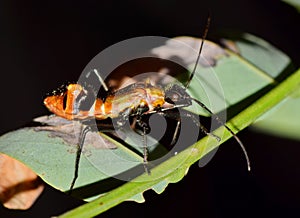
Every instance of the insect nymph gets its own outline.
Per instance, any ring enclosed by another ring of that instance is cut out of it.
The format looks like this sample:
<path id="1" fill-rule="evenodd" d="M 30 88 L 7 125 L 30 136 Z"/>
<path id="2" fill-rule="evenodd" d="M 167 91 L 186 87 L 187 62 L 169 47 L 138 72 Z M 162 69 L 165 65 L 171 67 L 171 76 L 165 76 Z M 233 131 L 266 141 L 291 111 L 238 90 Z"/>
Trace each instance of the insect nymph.
<path id="1" fill-rule="evenodd" d="M 229 131 L 239 144 L 243 150 L 247 159 L 248 169 L 250 169 L 249 159 L 242 143 L 233 131 L 217 116 L 206 106 L 201 102 L 188 94 L 187 91 L 195 73 L 198 64 L 205 39 L 208 31 L 209 19 L 208 20 L 207 26 L 203 35 L 195 66 L 186 83 L 182 86 L 175 84 L 163 87 L 152 85 L 149 81 L 143 82 L 137 82 L 115 91 L 109 91 L 98 71 L 95 68 L 91 73 L 95 74 L 99 80 L 99 86 L 105 87 L 105 95 L 100 97 L 94 97 L 97 96 L 92 88 L 78 83 L 72 83 L 65 86 L 44 99 L 45 106 L 53 113 L 63 118 L 70 120 L 77 120 L 84 123 L 90 120 L 96 120 L 100 122 L 104 121 L 108 119 L 112 119 L 116 121 L 115 128 L 122 128 L 131 117 L 135 120 L 135 128 L 140 130 L 139 132 L 143 137 L 143 162 L 146 173 L 150 173 L 147 165 L 148 161 L 148 150 L 146 136 L 149 130 L 149 125 L 144 118 L 152 114 L 158 114 L 171 119 L 175 119 L 179 123 L 182 116 L 190 118 L 205 134 L 213 137 L 219 141 L 219 137 L 209 132 L 199 121 L 194 114 L 187 111 L 179 114 L 172 113 L 174 110 L 187 107 L 195 103 L 201 107 L 211 115 L 214 115 L 215 119 Z M 81 153 L 87 131 L 91 131 L 90 126 L 86 125 L 81 132 L 80 138 L 78 144 L 78 150 L 76 160 L 75 174 L 70 189 L 72 190 L 78 175 L 78 167 Z M 178 133 L 179 125 L 177 125 L 173 135 L 171 144 L 175 143 Z"/>

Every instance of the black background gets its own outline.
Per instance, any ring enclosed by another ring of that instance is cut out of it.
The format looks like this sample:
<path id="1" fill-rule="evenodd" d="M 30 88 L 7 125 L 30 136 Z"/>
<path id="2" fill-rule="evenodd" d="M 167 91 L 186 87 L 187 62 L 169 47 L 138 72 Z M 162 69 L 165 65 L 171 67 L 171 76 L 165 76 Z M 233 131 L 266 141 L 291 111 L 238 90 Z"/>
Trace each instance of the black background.
<path id="1" fill-rule="evenodd" d="M 212 38 L 221 30 L 238 30 L 252 33 L 268 41 L 290 56 L 296 65 L 300 63 L 299 48 L 299 14 L 291 7 L 279 1 L 258 0 L 254 1 L 229 0 L 225 1 L 166 1 L 138 1 L 111 1 L 103 3 L 96 1 L 75 2 L 71 1 L 56 2 L 10 1 L 2 1 L 0 6 L 1 46 L 0 52 L 1 58 L 1 113 L 0 132 L 4 133 L 17 128 L 29 122 L 35 117 L 49 113 L 42 104 L 44 94 L 59 86 L 62 82 L 76 80 L 85 66 L 94 56 L 107 47 L 122 40 L 137 36 L 154 35 L 169 37 L 182 35 L 201 36 L 210 10 L 212 20 L 208 38 Z M 142 204 L 127 202 L 120 205 L 103 214 L 102 217 L 121 217 L 125 216 L 136 217 L 241 217 L 296 217 L 300 208 L 299 142 L 286 140 L 245 130 L 238 135 L 246 146 L 254 169 L 249 174 L 246 170 L 244 156 L 235 141 L 231 140 L 220 147 L 214 158 L 207 166 L 200 168 L 196 165 L 191 168 L 189 173 L 179 184 L 171 184 L 162 195 L 157 195 L 150 192 L 145 193 L 146 203 Z M 30 211 L 12 211 L 1 208 L 0 217 L 48 217 L 62 213 L 80 202 L 71 200 L 65 195 L 48 187 Z"/>

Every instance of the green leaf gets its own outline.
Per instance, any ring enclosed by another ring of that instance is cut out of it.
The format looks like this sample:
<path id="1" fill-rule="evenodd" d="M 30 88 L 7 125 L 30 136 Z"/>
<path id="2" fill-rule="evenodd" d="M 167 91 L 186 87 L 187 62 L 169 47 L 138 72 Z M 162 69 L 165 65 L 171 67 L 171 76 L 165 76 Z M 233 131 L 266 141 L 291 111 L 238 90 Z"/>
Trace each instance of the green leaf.
<path id="1" fill-rule="evenodd" d="M 285 80 L 283 76 L 290 64 L 290 59 L 268 43 L 251 35 L 246 35 L 234 42 L 240 53 L 235 53 L 228 50 L 220 49 L 220 47 L 212 46 L 214 66 L 210 68 L 200 65 L 188 90 L 193 97 L 202 101 L 214 112 L 221 112 L 229 107 L 228 114 L 233 117 L 227 125 L 236 133 L 253 123 L 256 119 L 283 99 L 300 84 L 300 71 L 295 73 Z M 112 146 L 108 148 L 100 148 L 91 141 L 85 148 L 80 164 L 79 176 L 74 194 L 86 198 L 93 198 L 101 193 L 100 198 L 78 208 L 61 217 L 89 217 L 94 216 L 126 200 L 143 201 L 142 193 L 151 188 L 158 193 L 162 193 L 169 183 L 179 182 L 186 174 L 190 166 L 215 148 L 220 145 L 214 137 L 206 137 L 177 154 L 165 157 L 163 162 L 151 171 L 151 175 L 145 174 L 138 176 L 143 170 L 142 160 L 140 148 L 143 144 L 141 138 L 134 139 L 130 134 L 125 133 L 130 144 L 119 142 L 102 134 L 100 138 Z M 25 163 L 47 182 L 60 190 L 68 190 L 73 177 L 75 160 L 76 144 L 72 144 L 72 138 L 67 137 L 69 128 L 60 129 L 59 125 L 52 129 L 52 134 L 47 131 L 36 131 L 32 128 L 27 128 L 8 133 L 0 137 L 0 151 L 9 155 Z M 233 136 L 221 126 L 213 133 L 222 138 L 221 143 Z M 162 148 L 149 138 L 149 142 L 155 151 L 164 152 Z M 190 109 L 199 114 L 200 107 Z M 136 145 L 131 144 L 132 140 L 137 141 Z M 217 47 L 221 53 L 214 52 Z M 189 38 L 199 43 L 201 42 L 193 38 Z M 272 62 L 276 63 L 276 67 L 272 66 Z M 194 65 L 190 62 L 190 69 Z M 116 179 L 122 177 L 122 181 Z M 241 112 L 241 108 L 246 108 Z"/>
<path id="2" fill-rule="evenodd" d="M 66 136 L 74 137 L 75 132 L 65 132 L 65 130 L 76 129 L 79 123 L 69 121 L 53 116 L 48 117 L 47 116 L 34 119 L 51 125 L 47 126 L 26 128 L 10 132 L 0 137 L 0 148 L 1 152 L 11 156 L 24 163 L 40 176 L 45 182 L 62 191 L 68 191 L 71 183 L 74 176 L 75 162 L 78 138 L 74 140 L 74 144 L 69 141 L 65 141 Z M 97 187 L 102 186 L 94 193 L 85 193 L 85 190 L 80 189 L 76 192 L 77 196 L 91 200 L 103 192 L 112 189 L 121 182 L 116 182 L 116 178 L 127 181 L 132 178 L 127 178 L 122 173 L 139 166 L 138 174 L 144 171 L 143 164 L 141 143 L 142 137 L 133 131 L 127 131 L 122 134 L 127 136 L 124 138 L 136 152 L 109 137 L 103 133 L 99 133 L 99 139 L 96 144 L 86 143 L 80 160 L 79 177 L 74 187 L 84 187 L 92 184 L 98 181 L 104 181 L 93 185 Z M 154 149 L 158 150 L 160 153 L 164 153 L 166 149 L 158 147 L 157 141 L 147 136 L 147 140 L 150 152 Z M 109 145 L 111 149 L 102 147 L 102 144 Z M 88 135 L 85 141 L 89 141 Z M 133 172 L 130 174 L 137 174 Z"/>
<path id="3" fill-rule="evenodd" d="M 211 67 L 198 66 L 197 71 L 188 91 L 194 97 L 200 100 L 215 113 L 222 111 L 243 101 L 246 105 L 253 100 L 253 95 L 257 95 L 254 99 L 261 95 L 260 91 L 270 85 L 274 84 L 277 78 L 282 75 L 285 71 L 289 71 L 290 65 L 291 63 L 289 57 L 267 42 L 250 34 L 245 33 L 239 34 L 231 35 L 232 39 L 228 40 L 224 39 L 225 44 L 229 42 L 235 46 L 236 52 L 226 51 L 225 55 L 220 55 L 217 57 L 215 65 Z M 195 114 L 202 110 L 198 108 L 196 109 L 191 109 Z M 206 114 L 203 110 L 202 115 Z M 190 68 L 192 70 L 192 63 Z"/>
<path id="4" fill-rule="evenodd" d="M 262 132 L 273 135 L 291 139 L 296 140 L 300 140 L 300 133 L 299 135 L 300 123 L 299 114 L 300 108 L 299 89 L 294 92 L 292 96 L 290 96 L 283 101 L 275 107 L 271 109 L 268 113 L 263 116 L 256 122 L 251 127 L 253 130 Z"/>
<path id="5" fill-rule="evenodd" d="M 33 128 L 26 128 L 8 133 L 0 137 L 0 151 L 24 163 L 40 176 L 44 181 L 56 188 L 63 191 L 69 190 L 74 173 L 76 149 L 76 146 L 71 146 L 65 143 L 61 138 L 55 137 L 49 137 L 49 132 L 43 131 L 36 132 Z M 76 182 L 77 186 L 83 186 L 94 182 L 98 180 L 103 180 L 109 178 L 109 176 L 90 163 L 88 159 L 88 155 L 95 155 L 93 154 L 82 155 L 80 166 L 80 176 Z M 90 148 L 89 146 L 88 151 L 83 152 L 94 152 L 101 156 L 103 165 L 108 164 L 112 161 L 115 161 L 115 157 L 121 154 L 118 153 L 124 152 L 120 149 L 104 149 Z M 130 159 L 127 163 L 133 163 L 138 164 L 142 160 L 135 155 L 128 155 L 125 151 L 122 155 Z M 120 167 L 119 161 L 114 165 L 111 166 L 111 170 L 118 173 L 116 164 Z"/>
<path id="6" fill-rule="evenodd" d="M 153 170 L 151 176 L 145 174 L 118 188 L 117 188 L 92 202 L 79 207 L 60 216 L 61 218 L 82 217 L 91 217 L 101 213 L 120 203 L 129 198 L 147 190 L 163 181 L 166 183 L 173 183 L 179 181 L 186 173 L 191 164 L 192 164 L 198 160 L 210 151 L 219 145 L 215 141 L 208 137 L 205 137 L 182 152 L 164 162 Z M 241 130 L 248 126 L 258 118 L 288 96 L 293 90 L 297 89 L 300 84 L 300 69 L 270 91 L 255 102 L 229 121 L 228 125 L 232 128 Z M 219 127 L 214 133 L 218 135 L 224 133 L 222 140 L 223 142 L 232 137 L 228 132 L 224 131 L 224 127 Z"/>
<path id="7" fill-rule="evenodd" d="M 283 0 L 283 2 L 287 2 L 285 3 L 289 4 L 298 10 L 299 13 L 300 11 L 300 1 L 298 0 Z"/>

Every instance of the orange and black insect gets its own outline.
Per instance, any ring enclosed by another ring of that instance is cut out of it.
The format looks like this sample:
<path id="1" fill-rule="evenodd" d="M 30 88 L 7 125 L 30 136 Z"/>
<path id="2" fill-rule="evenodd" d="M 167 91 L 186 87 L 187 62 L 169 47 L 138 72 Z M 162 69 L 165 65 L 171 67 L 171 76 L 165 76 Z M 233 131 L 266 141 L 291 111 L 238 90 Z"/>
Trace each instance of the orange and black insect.
<path id="1" fill-rule="evenodd" d="M 173 112 L 176 109 L 182 108 L 190 106 L 193 102 L 199 105 L 209 113 L 215 117 L 215 119 L 229 131 L 239 144 L 245 154 L 249 171 L 250 167 L 249 159 L 242 143 L 236 135 L 225 123 L 200 101 L 190 96 L 186 91 L 194 76 L 208 30 L 210 19 L 208 19 L 207 26 L 203 35 L 195 66 L 186 84 L 182 86 L 175 84 L 164 87 L 155 86 L 148 82 L 138 82 L 130 85 L 115 92 L 110 92 L 97 70 L 91 71 L 99 80 L 99 86 L 104 87 L 105 92 L 105 96 L 95 97 L 97 95 L 89 85 L 75 83 L 71 83 L 55 91 L 44 99 L 45 106 L 53 113 L 63 118 L 70 120 L 78 120 L 83 123 L 89 120 L 103 121 L 109 119 L 117 120 L 115 128 L 122 128 L 130 117 L 135 119 L 135 128 L 140 130 L 140 133 L 143 137 L 143 159 L 145 171 L 149 173 L 147 165 L 148 154 L 146 136 L 149 131 L 149 124 L 145 121 L 144 117 L 153 114 L 158 114 L 176 120 L 177 124 L 171 144 L 175 142 L 177 137 L 178 131 L 180 124 L 180 116 L 184 116 L 192 119 L 197 126 L 206 134 L 212 136 L 218 140 L 220 138 L 211 133 L 196 119 L 195 115 L 187 111 L 179 115 Z M 78 167 L 86 133 L 92 129 L 88 125 L 82 130 L 79 142 L 75 170 L 75 174 L 70 189 L 72 189 L 78 176 Z"/>

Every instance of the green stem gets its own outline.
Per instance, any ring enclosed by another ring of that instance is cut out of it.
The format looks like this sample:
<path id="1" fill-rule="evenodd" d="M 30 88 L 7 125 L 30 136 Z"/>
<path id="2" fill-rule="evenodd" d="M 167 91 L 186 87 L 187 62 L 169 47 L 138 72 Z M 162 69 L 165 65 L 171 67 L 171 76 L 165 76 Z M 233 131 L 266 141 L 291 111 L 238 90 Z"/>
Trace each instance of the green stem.
<path id="1" fill-rule="evenodd" d="M 210 151 L 220 145 L 216 141 L 208 137 L 204 137 L 200 141 L 181 152 L 177 155 L 167 160 L 151 171 L 151 176 L 145 175 L 144 174 L 129 182 L 109 192 L 103 196 L 91 202 L 74 209 L 60 216 L 60 218 L 81 217 L 93 217 L 111 208 L 132 197 L 149 189 L 153 186 L 163 181 L 170 182 L 176 182 L 182 178 L 190 166 Z M 234 132 L 237 132 L 252 124 L 256 119 L 269 110 L 285 98 L 292 92 L 298 88 L 300 84 L 300 69 L 294 73 L 267 93 L 228 122 L 228 126 L 233 129 Z M 217 135 L 222 135 L 219 133 L 223 133 L 222 142 L 228 140 L 232 135 L 226 131 L 224 131 L 224 127 L 219 127 L 214 133 Z"/>

